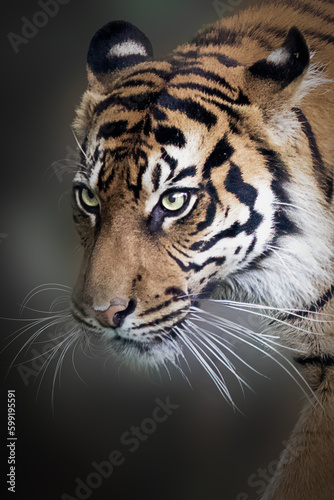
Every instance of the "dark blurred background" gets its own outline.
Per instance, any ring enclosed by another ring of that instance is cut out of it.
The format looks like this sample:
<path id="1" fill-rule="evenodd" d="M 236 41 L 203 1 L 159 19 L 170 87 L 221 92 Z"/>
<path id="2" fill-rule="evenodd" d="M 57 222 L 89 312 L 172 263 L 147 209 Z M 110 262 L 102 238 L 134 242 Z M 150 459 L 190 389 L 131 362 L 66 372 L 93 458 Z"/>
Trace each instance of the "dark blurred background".
<path id="1" fill-rule="evenodd" d="M 36 287 L 50 282 L 72 286 L 80 257 L 69 205 L 70 175 L 67 168 L 59 171 L 54 164 L 68 165 L 64 159 L 73 159 L 76 146 L 70 125 L 74 117 L 74 111 L 86 86 L 85 60 L 89 42 L 96 30 L 110 20 L 123 19 L 136 24 L 151 40 L 157 57 L 162 57 L 177 45 L 190 39 L 203 24 L 215 21 L 222 15 L 232 14 L 249 3 L 245 0 L 210 1 L 206 0 L 95 0 L 65 0 L 54 17 L 41 15 L 43 1 L 21 1 L 3 3 L 1 21 L 3 53 L 2 57 L 1 130 L 2 146 L 0 220 L 1 365 L 1 432 L 3 456 L 1 486 L 1 499 L 8 494 L 4 471 L 8 472 L 6 440 L 7 389 L 16 389 L 16 499 L 54 500 L 79 498 L 104 499 L 138 499 L 244 500 L 258 498 L 273 472 L 277 458 L 292 427 L 299 409 L 302 392 L 282 368 L 254 349 L 238 346 L 238 353 L 266 377 L 255 374 L 243 366 L 240 371 L 254 389 L 243 396 L 239 386 L 226 374 L 240 411 L 234 411 L 223 399 L 209 378 L 189 355 L 190 371 L 184 367 L 192 389 L 176 370 L 171 369 L 171 381 L 166 373 L 148 379 L 118 366 L 112 360 L 102 356 L 86 356 L 78 349 L 65 355 L 61 376 L 54 377 L 59 356 L 52 361 L 42 376 L 36 371 L 46 358 L 38 358 L 46 344 L 24 345 L 38 327 L 19 333 L 18 328 L 29 324 L 19 319 L 20 305 L 27 294 Z M 106 461 L 113 450 L 119 450 L 125 460 L 98 487 L 99 476 L 89 476 L 95 470 L 91 463 Z M 180 406 L 151 432 L 149 419 L 157 405 L 156 398 Z M 150 433 L 135 451 L 120 441 L 123 433 L 142 424 Z M 51 291 L 35 295 L 30 304 L 33 309 L 46 309 L 61 292 Z M 89 477 L 93 487 L 75 492 L 78 478 L 86 484 Z M 26 309 L 21 318 L 39 317 L 38 313 Z M 249 327 L 258 328 L 251 316 L 242 319 Z M 21 348 L 22 352 L 6 377 L 6 370 Z M 37 29 L 25 27 L 30 20 L 40 25 Z M 40 339 L 48 339 L 47 332 Z"/>

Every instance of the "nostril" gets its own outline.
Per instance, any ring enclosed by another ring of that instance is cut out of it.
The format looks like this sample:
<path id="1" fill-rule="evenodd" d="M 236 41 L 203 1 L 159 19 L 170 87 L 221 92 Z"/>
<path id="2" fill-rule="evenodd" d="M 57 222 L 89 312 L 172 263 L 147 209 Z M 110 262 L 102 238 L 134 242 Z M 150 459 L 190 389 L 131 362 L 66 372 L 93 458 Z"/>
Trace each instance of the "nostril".
<path id="1" fill-rule="evenodd" d="M 130 300 L 126 309 L 116 311 L 113 316 L 113 323 L 115 327 L 119 327 L 124 322 L 125 318 L 133 312 L 134 312 L 136 306 L 136 302 L 134 299 L 130 299 Z"/>
<path id="2" fill-rule="evenodd" d="M 122 315 L 120 311 L 119 311 L 115 313 L 112 320 L 112 324 L 116 327 L 119 327 L 123 323 L 125 318 Z"/>
<path id="3" fill-rule="evenodd" d="M 97 306 L 94 307 L 96 319 L 104 326 L 119 327 L 124 322 L 125 318 L 135 310 L 136 304 L 135 300 L 131 299 L 128 303 L 122 299 L 117 298 L 108 305 L 102 306 L 101 307 Z"/>
<path id="4" fill-rule="evenodd" d="M 105 312 L 105 316 L 107 320 L 108 323 L 112 326 L 119 326 L 115 320 L 117 318 L 117 314 L 125 310 L 126 308 L 125 306 L 117 305 L 113 306 L 110 306 Z"/>

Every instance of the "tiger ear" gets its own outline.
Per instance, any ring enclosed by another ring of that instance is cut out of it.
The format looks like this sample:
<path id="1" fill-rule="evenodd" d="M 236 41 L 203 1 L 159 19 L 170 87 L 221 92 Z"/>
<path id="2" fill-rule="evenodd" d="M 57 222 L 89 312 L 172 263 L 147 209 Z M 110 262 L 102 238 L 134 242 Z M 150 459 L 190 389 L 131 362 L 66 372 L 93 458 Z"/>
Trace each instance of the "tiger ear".
<path id="1" fill-rule="evenodd" d="M 308 47 L 304 38 L 300 31 L 295 27 L 291 27 L 282 46 L 270 53 L 268 57 L 253 64 L 249 69 L 250 73 L 254 76 L 261 79 L 274 81 L 284 87 L 291 83 L 303 73 L 308 66 L 310 61 L 310 57 Z"/>
<path id="2" fill-rule="evenodd" d="M 107 24 L 97 31 L 91 41 L 87 56 L 87 61 L 88 79 L 90 86 L 94 86 L 98 82 L 102 83 L 106 81 L 106 77 L 117 71 L 140 63 L 152 58 L 153 52 L 151 44 L 147 37 L 137 28 L 130 23 L 123 21 L 114 21 Z"/>
<path id="3" fill-rule="evenodd" d="M 269 104 L 268 100 L 275 94 L 284 89 L 294 82 L 298 85 L 300 78 L 304 73 L 308 67 L 310 62 L 310 56 L 308 47 L 302 33 L 295 27 L 291 27 L 282 46 L 270 53 L 267 58 L 258 61 L 248 68 L 246 76 L 247 86 L 254 98 L 254 101 L 258 101 Z M 292 84 L 291 91 L 296 87 Z"/>

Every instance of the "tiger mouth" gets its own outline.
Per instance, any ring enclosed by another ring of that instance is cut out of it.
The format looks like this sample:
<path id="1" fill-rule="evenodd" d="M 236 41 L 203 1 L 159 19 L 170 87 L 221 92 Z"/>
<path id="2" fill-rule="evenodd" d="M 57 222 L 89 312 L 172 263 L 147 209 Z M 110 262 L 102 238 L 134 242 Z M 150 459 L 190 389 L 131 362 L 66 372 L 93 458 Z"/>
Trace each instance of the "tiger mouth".
<path id="1" fill-rule="evenodd" d="M 118 335 L 109 341 L 115 348 L 124 349 L 130 348 L 136 350 L 140 354 L 147 354 L 151 352 L 154 348 L 163 343 L 163 340 L 161 338 L 157 338 L 153 339 L 149 342 L 145 342 L 129 338 L 125 338 L 119 335 Z"/>
<path id="2" fill-rule="evenodd" d="M 135 351 L 139 354 L 147 354 L 162 346 L 166 346 L 179 341 L 175 328 L 181 326 L 184 321 L 190 312 L 185 312 L 184 316 L 177 322 L 170 326 L 162 328 L 157 326 L 157 330 L 153 332 L 149 332 L 151 337 L 148 340 L 145 335 L 148 332 L 144 332 L 143 339 L 133 338 L 130 336 L 124 336 L 116 330 L 119 330 L 116 328 L 103 328 L 103 331 L 88 321 L 89 318 L 83 314 L 82 308 L 76 303 L 72 301 L 72 314 L 75 320 L 86 328 L 86 332 L 98 342 L 105 343 L 117 351 L 128 350 Z M 145 323 L 140 327 L 145 329 Z M 111 332 L 113 335 L 109 336 Z"/>
<path id="3" fill-rule="evenodd" d="M 183 320 L 176 325 L 164 330 L 163 334 L 155 333 L 153 338 L 148 341 L 143 341 L 122 336 L 118 334 L 109 341 L 112 343 L 118 343 L 119 345 L 123 344 L 124 347 L 130 346 L 133 347 L 138 348 L 139 351 L 148 352 L 154 347 L 164 344 L 168 342 L 173 342 L 178 340 L 178 337 L 174 329 L 176 326 L 180 326 L 182 324 Z"/>
<path id="4" fill-rule="evenodd" d="M 163 334 L 155 334 L 150 340 L 141 340 L 125 337 L 118 334 L 114 338 L 104 339 L 106 342 L 106 347 L 110 349 L 110 353 L 114 358 L 116 362 L 119 361 L 126 364 L 127 367 L 141 373 L 151 373 L 151 369 L 156 370 L 168 363 L 174 365 L 178 364 L 180 355 L 183 356 L 181 344 L 177 334 L 174 330 L 175 326 L 165 330 Z"/>

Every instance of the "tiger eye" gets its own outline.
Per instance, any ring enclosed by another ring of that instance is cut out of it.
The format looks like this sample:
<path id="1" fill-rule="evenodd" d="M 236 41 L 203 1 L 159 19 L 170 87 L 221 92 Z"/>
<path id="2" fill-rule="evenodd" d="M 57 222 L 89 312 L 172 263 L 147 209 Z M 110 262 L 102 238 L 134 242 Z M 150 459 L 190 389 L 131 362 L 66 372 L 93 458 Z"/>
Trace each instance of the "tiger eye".
<path id="1" fill-rule="evenodd" d="M 99 205 L 99 201 L 96 195 L 92 192 L 86 188 L 83 188 L 81 191 L 81 199 L 84 205 L 90 208 L 94 208 L 98 206 Z"/>
<path id="2" fill-rule="evenodd" d="M 187 199 L 187 194 L 183 192 L 175 191 L 167 194 L 163 197 L 161 201 L 162 205 L 166 210 L 173 211 L 177 211 L 181 209 L 184 205 Z"/>

